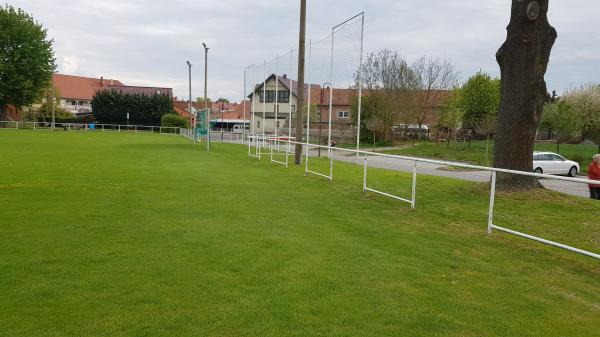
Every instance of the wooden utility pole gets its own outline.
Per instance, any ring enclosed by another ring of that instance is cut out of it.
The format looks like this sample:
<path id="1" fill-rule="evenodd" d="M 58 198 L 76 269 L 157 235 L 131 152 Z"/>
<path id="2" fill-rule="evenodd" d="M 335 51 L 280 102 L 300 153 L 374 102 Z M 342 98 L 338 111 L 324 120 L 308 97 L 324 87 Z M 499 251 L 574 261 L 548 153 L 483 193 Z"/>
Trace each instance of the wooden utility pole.
<path id="1" fill-rule="evenodd" d="M 531 172 L 532 170 L 534 144 L 536 131 L 542 115 L 544 104 L 550 99 L 544 78 L 549 60 L 551 50 L 557 37 L 557 31 L 549 24 L 547 16 L 549 0 L 512 0 L 511 18 L 507 30 L 507 39 L 497 52 L 496 56 L 501 72 L 501 99 L 498 113 L 497 132 L 495 138 L 494 167 Z M 498 174 L 498 186 L 504 189 L 519 190 L 539 186 L 536 178 L 507 174 Z"/>
<path id="2" fill-rule="evenodd" d="M 302 142 L 304 130 L 303 128 L 304 106 L 304 86 L 305 58 L 305 46 L 306 24 L 306 0 L 301 0 L 300 21 L 298 63 L 298 79 L 297 98 L 296 121 L 296 127 L 295 138 L 297 142 Z M 295 165 L 301 165 L 302 161 L 302 144 L 295 144 Z"/>

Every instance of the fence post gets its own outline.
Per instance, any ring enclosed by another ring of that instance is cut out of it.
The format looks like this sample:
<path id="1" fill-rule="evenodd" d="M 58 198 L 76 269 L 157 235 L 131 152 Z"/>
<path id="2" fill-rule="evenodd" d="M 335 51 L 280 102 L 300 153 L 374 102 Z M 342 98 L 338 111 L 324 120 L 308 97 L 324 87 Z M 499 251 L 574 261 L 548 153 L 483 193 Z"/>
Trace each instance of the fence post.
<path id="1" fill-rule="evenodd" d="M 364 159 L 364 164 L 363 181 L 363 190 L 364 194 L 366 192 L 367 184 L 367 169 L 368 165 L 367 160 L 368 156 L 365 152 Z"/>
<path id="2" fill-rule="evenodd" d="M 332 181 L 333 181 L 333 149 L 331 148 L 331 144 L 329 144 L 329 148 L 330 166 L 330 173 L 329 180 Z"/>
<path id="3" fill-rule="evenodd" d="M 416 190 L 417 170 L 417 162 L 415 159 L 413 169 L 412 193 L 411 208 L 414 209 L 415 209 L 416 201 Z"/>
<path id="4" fill-rule="evenodd" d="M 488 234 L 492 233 L 493 218 L 494 210 L 495 195 L 496 187 L 496 180 L 497 172 L 493 170 L 492 175 L 491 181 L 490 196 L 490 201 L 488 219 L 488 226 L 487 230 Z"/>

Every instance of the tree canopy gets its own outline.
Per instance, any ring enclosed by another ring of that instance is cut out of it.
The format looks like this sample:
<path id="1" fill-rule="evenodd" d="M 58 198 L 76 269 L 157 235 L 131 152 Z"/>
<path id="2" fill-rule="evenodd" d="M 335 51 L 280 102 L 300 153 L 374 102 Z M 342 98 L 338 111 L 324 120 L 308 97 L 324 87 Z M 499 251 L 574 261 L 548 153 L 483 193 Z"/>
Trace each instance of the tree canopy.
<path id="1" fill-rule="evenodd" d="M 47 37 L 47 31 L 28 14 L 20 9 L 16 9 L 10 5 L 0 6 L 0 107 L 9 104 L 19 107 L 29 105 L 39 100 L 43 93 L 44 89 L 48 87 L 55 67 L 54 53 L 52 47 L 53 41 Z"/>
<path id="2" fill-rule="evenodd" d="M 464 112 L 463 121 L 463 127 L 470 128 L 475 128 L 484 121 L 492 118 L 487 115 L 495 116 L 497 115 L 500 99 L 500 80 L 480 71 L 469 78 L 465 84 L 454 94 L 458 94 L 456 105 Z"/>

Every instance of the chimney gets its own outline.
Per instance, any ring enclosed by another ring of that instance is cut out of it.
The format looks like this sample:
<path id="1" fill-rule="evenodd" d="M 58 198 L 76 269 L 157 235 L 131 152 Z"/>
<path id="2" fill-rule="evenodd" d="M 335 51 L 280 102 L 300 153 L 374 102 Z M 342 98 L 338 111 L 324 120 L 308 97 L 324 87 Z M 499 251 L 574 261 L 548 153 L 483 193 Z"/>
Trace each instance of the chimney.
<path id="1" fill-rule="evenodd" d="M 287 79 L 287 74 L 283 74 L 283 79 Z"/>
<path id="2" fill-rule="evenodd" d="M 101 84 L 100 82 L 102 88 L 103 86 L 104 88 L 104 80 L 102 76 L 101 76 L 100 80 Z"/>

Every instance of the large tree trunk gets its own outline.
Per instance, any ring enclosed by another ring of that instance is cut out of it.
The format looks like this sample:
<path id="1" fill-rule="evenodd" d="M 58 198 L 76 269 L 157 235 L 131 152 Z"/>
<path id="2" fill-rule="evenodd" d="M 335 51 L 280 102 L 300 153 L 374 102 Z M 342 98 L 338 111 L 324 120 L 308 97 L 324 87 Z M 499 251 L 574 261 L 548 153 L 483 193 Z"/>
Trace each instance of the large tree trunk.
<path id="1" fill-rule="evenodd" d="M 495 138 L 496 144 L 494 152 L 494 167 L 532 172 L 533 151 L 536 131 L 542 115 L 544 103 L 550 99 L 544 78 L 549 60 L 550 53 L 557 36 L 556 30 L 548 23 L 547 14 L 549 0 L 532 1 L 528 0 L 512 0 L 511 20 L 507 28 L 507 39 L 498 51 L 496 56 L 501 70 L 501 100 L 498 115 L 498 130 Z M 506 189 L 526 189 L 538 186 L 537 180 L 517 175 L 500 174 L 498 178 L 498 187 Z"/>

